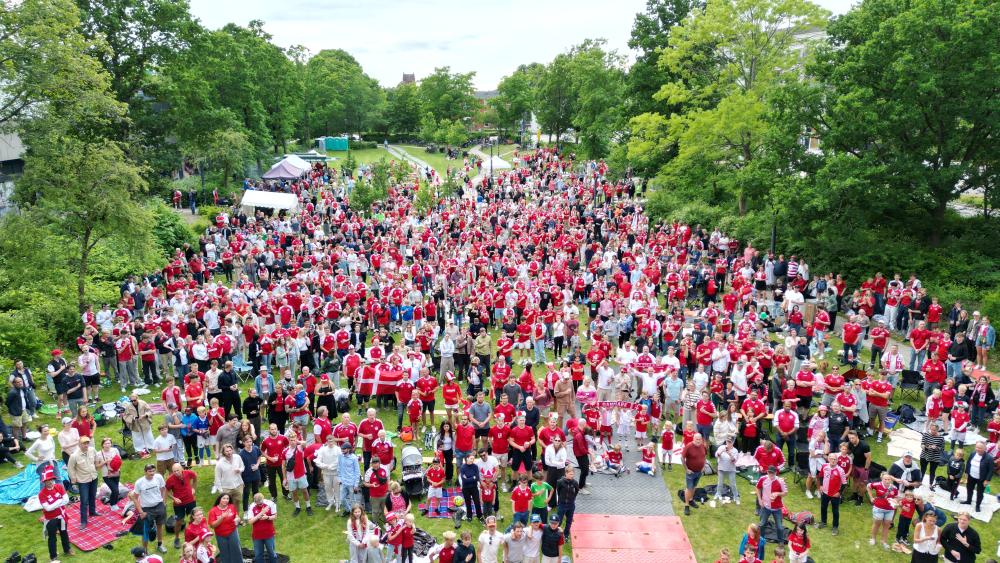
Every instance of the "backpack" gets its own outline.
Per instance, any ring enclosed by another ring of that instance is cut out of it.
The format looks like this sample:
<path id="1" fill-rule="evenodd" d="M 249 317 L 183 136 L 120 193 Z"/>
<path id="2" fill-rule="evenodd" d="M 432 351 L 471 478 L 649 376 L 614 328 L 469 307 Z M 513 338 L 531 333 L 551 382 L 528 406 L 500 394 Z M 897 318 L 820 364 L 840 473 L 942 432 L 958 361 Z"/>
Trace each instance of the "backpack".
<path id="1" fill-rule="evenodd" d="M 916 420 L 914 408 L 908 404 L 903 404 L 897 409 L 897 413 L 899 417 L 899 420 L 905 424 L 909 424 L 915 422 Z"/>
<path id="2" fill-rule="evenodd" d="M 789 514 L 788 517 L 789 520 L 796 524 L 812 525 L 815 521 L 815 518 L 812 512 L 807 510 L 805 510 L 798 512 Z"/>
<path id="3" fill-rule="evenodd" d="M 817 292 L 822 292 L 826 290 L 828 286 L 827 287 L 827 282 L 825 278 L 819 278 L 816 283 L 815 288 Z"/>

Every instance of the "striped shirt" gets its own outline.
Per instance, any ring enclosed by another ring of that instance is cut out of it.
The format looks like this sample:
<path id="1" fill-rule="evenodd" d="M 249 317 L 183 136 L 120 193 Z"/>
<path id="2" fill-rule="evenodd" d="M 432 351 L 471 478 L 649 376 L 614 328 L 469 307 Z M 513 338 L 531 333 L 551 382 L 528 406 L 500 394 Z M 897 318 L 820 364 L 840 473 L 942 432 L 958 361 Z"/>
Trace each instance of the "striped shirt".
<path id="1" fill-rule="evenodd" d="M 920 459 L 930 462 L 941 463 L 943 459 L 944 443 L 944 436 L 940 434 L 936 435 L 931 435 L 930 433 L 922 432 Z"/>

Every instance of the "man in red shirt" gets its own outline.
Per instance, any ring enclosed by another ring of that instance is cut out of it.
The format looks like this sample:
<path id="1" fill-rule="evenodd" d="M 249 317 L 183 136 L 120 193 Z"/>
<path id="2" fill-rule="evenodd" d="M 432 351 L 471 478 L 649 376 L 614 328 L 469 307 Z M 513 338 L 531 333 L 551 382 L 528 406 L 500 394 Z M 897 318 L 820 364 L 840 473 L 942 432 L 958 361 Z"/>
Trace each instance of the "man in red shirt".
<path id="1" fill-rule="evenodd" d="M 300 441 L 294 434 L 289 440 L 289 445 L 282 454 L 282 461 L 286 469 L 286 482 L 291 492 L 295 507 L 293 515 L 297 515 L 301 512 L 300 497 L 304 497 L 307 513 L 310 517 L 313 513 L 310 501 L 308 482 L 307 454 L 304 441 Z"/>
<path id="2" fill-rule="evenodd" d="M 254 501 L 248 511 L 250 515 L 248 522 L 251 526 L 253 544 L 257 560 L 266 561 L 277 561 L 275 549 L 275 528 L 274 523 L 277 513 L 277 508 L 275 503 L 265 500 L 261 493 L 256 493 L 254 497 Z"/>
<path id="3" fill-rule="evenodd" d="M 427 370 L 423 369 L 415 385 L 420 400 L 422 404 L 422 422 L 424 426 L 428 426 L 428 412 L 430 416 L 429 424 L 432 428 L 435 424 L 435 417 L 434 413 L 435 403 L 435 395 L 438 385 L 437 379 Z"/>
<path id="4" fill-rule="evenodd" d="M 183 469 L 180 463 L 174 463 L 171 469 L 171 473 L 166 480 L 165 485 L 166 490 L 171 496 L 174 514 L 179 521 L 186 521 L 187 517 L 192 513 L 196 505 L 196 496 L 197 474 L 193 471 Z M 181 545 L 180 535 L 181 527 L 177 526 L 175 532 L 174 549 L 180 549 Z"/>
<path id="5" fill-rule="evenodd" d="M 784 445 L 787 445 L 789 455 L 787 459 L 795 460 L 797 433 L 799 427 L 800 421 L 798 413 L 793 409 L 794 405 L 793 400 L 785 400 L 783 408 L 775 412 L 773 418 L 776 436 L 775 443 L 779 452 Z"/>
<path id="6" fill-rule="evenodd" d="M 909 338 L 912 349 L 909 364 L 909 370 L 915 370 L 919 366 L 923 365 L 926 357 L 927 359 L 927 348 L 930 336 L 930 331 L 926 329 L 926 325 L 924 321 L 919 321 L 916 326 L 910 331 Z M 928 394 L 926 388 L 924 394 Z"/>
<path id="7" fill-rule="evenodd" d="M 786 482 L 777 475 L 779 469 L 771 464 L 767 469 L 767 474 L 760 477 L 756 484 L 757 501 L 760 508 L 760 527 L 764 528 L 769 518 L 774 521 L 774 529 L 777 530 L 778 542 L 784 542 L 784 530 L 782 522 L 782 513 L 783 503 L 782 499 L 788 492 Z"/>
<path id="8" fill-rule="evenodd" d="M 754 453 L 754 457 L 758 464 L 758 471 L 765 472 L 766 468 L 773 465 L 779 469 L 783 468 L 785 464 L 785 459 L 781 449 L 777 448 L 770 440 L 763 439 Z"/>
<path id="9" fill-rule="evenodd" d="M 397 403 L 397 433 L 402 430 L 403 418 L 406 407 L 413 395 L 416 386 L 410 380 L 408 374 L 404 374 L 404 378 L 398 382 L 395 388 L 394 393 Z"/>
<path id="10" fill-rule="evenodd" d="M 890 334 L 886 326 L 886 320 L 880 320 L 877 325 L 870 330 L 869 335 L 872 340 L 871 349 L 870 366 L 873 370 L 880 366 L 882 355 L 886 348 L 888 339 Z"/>
<path id="11" fill-rule="evenodd" d="M 838 464 L 838 453 L 830 452 L 827 456 L 828 463 L 822 466 L 817 474 L 820 482 L 821 502 L 821 521 L 818 527 L 823 529 L 827 524 L 827 515 L 828 507 L 832 508 L 833 519 L 832 530 L 833 535 L 839 535 L 839 523 L 841 496 L 841 489 L 847 482 L 847 474 Z"/>
<path id="12" fill-rule="evenodd" d="M 366 419 L 361 421 L 357 428 L 357 435 L 362 438 L 363 461 L 366 470 L 370 465 L 371 456 L 371 446 L 373 442 L 377 437 L 379 431 L 384 430 L 384 425 L 377 417 L 377 411 L 373 408 L 369 408 L 366 413 Z"/>
<path id="13" fill-rule="evenodd" d="M 681 457 L 685 470 L 685 504 L 684 511 L 685 515 L 690 515 L 690 510 L 693 503 L 694 493 L 705 466 L 707 453 L 707 448 L 701 434 L 695 434 L 693 440 L 682 448 Z"/>
<path id="14" fill-rule="evenodd" d="M 498 479 L 501 485 L 505 486 L 508 482 L 508 460 L 510 447 L 509 442 L 509 438 L 511 426 L 505 422 L 507 418 L 504 413 L 496 413 L 494 418 L 496 423 L 489 429 L 489 440 L 493 454 L 498 460 L 500 473 Z M 505 398 L 507 395 L 501 395 Z"/>
<path id="15" fill-rule="evenodd" d="M 511 447 L 509 452 L 510 456 L 510 465 L 513 471 L 528 473 L 532 472 L 533 468 L 533 451 L 532 447 L 536 440 L 534 430 L 525 424 L 525 418 L 522 414 L 517 417 L 517 424 L 510 429 L 509 434 L 508 442 Z"/>
<path id="16" fill-rule="evenodd" d="M 261 443 L 261 451 L 265 458 L 268 484 L 271 500 L 277 502 L 277 483 L 281 484 L 283 496 L 288 500 L 290 496 L 285 484 L 283 467 L 284 459 L 283 454 L 289 443 L 288 438 L 280 433 L 276 424 L 270 423 L 268 433 Z"/>
<path id="17" fill-rule="evenodd" d="M 843 356 L 841 359 L 841 365 L 847 365 L 849 358 L 857 359 L 860 350 L 862 327 L 858 324 L 856 316 L 851 316 L 848 321 L 843 325 L 841 335 L 843 342 Z"/>
<path id="18" fill-rule="evenodd" d="M 387 469 L 383 467 L 376 456 L 371 459 L 371 465 L 366 472 L 361 482 L 362 487 L 367 490 L 370 501 L 371 509 L 371 513 L 375 522 L 380 526 L 385 526 L 385 504 L 388 491 L 389 474 Z"/>
<path id="19" fill-rule="evenodd" d="M 942 387 L 947 377 L 947 370 L 946 365 L 935 356 L 931 356 L 923 363 L 921 371 L 923 372 L 924 380 L 924 388 L 925 396 L 928 397 L 932 394 L 934 389 Z"/>
<path id="20" fill-rule="evenodd" d="M 333 430 L 333 434 L 338 445 L 342 447 L 348 446 L 354 448 L 359 431 L 358 427 L 351 421 L 350 414 L 344 413 L 341 417 L 342 422 L 337 425 Z"/>
<path id="21" fill-rule="evenodd" d="M 878 372 L 874 377 L 862 383 L 862 389 L 865 391 L 867 399 L 869 416 L 869 433 L 877 432 L 877 443 L 881 443 L 887 431 L 885 427 L 885 419 L 889 410 L 889 405 L 893 392 L 893 388 L 892 384 L 886 381 L 883 373 Z M 876 432 L 876 417 L 879 421 Z"/>

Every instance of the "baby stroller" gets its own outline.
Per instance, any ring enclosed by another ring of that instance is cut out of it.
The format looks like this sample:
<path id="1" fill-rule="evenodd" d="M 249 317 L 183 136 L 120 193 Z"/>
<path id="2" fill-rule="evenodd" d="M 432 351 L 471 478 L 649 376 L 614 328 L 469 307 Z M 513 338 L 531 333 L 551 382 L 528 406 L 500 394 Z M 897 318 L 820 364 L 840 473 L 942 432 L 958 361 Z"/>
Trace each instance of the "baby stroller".
<path id="1" fill-rule="evenodd" d="M 407 495 L 411 498 L 424 496 L 426 492 L 425 476 L 423 466 L 423 456 L 421 450 L 417 447 L 410 445 L 403 447 L 400 459 L 402 470 L 402 481 L 403 487 Z"/>

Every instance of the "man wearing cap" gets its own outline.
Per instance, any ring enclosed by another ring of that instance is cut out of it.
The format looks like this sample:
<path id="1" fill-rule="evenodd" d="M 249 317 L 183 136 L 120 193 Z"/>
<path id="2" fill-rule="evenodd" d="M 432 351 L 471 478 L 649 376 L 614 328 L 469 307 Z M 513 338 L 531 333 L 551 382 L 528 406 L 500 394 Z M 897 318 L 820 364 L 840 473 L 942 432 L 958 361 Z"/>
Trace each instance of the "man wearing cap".
<path id="1" fill-rule="evenodd" d="M 497 524 L 496 517 L 491 515 L 485 519 L 486 529 L 478 536 L 478 548 L 477 561 L 480 563 L 497 563 L 503 559 L 499 556 L 501 547 L 505 546 L 506 539 L 503 533 L 497 531 Z"/>
<path id="2" fill-rule="evenodd" d="M 88 521 L 88 516 L 93 517 L 99 516 L 96 507 L 97 486 L 99 473 L 96 464 L 96 453 L 90 444 L 91 438 L 83 435 L 80 439 L 78 448 L 70 457 L 66 466 L 71 480 L 79 489 L 80 499 L 80 529 L 85 531 Z"/>
<path id="3" fill-rule="evenodd" d="M 558 515 L 553 514 L 549 519 L 549 525 L 541 529 L 541 543 L 540 550 L 542 555 L 541 560 L 542 563 L 561 563 L 562 546 L 565 540 L 563 531 L 559 526 L 560 519 Z"/>
<path id="4" fill-rule="evenodd" d="M 908 451 L 890 467 L 888 473 L 901 492 L 918 488 L 921 484 L 923 476 L 918 465 L 914 461 L 912 452 Z"/>
<path id="5" fill-rule="evenodd" d="M 154 439 L 151 431 L 152 417 L 152 412 L 148 404 L 140 398 L 134 391 L 130 396 L 130 400 L 124 404 L 125 408 L 122 419 L 131 433 L 135 450 L 144 458 L 149 457 L 149 451 L 154 447 L 153 443 Z"/>
<path id="6" fill-rule="evenodd" d="M 50 387 L 57 396 L 57 406 L 61 413 L 63 408 L 67 403 L 67 399 L 65 395 L 65 389 L 63 385 L 63 377 L 68 368 L 68 364 L 63 357 L 63 352 L 59 349 L 54 349 L 51 353 L 52 359 L 48 364 L 46 370 L 46 375 L 50 382 Z"/>
<path id="7" fill-rule="evenodd" d="M 42 510 L 43 532 L 47 539 L 50 560 L 57 563 L 57 536 L 61 539 L 64 555 L 69 556 L 72 552 L 66 522 L 65 508 L 69 503 L 69 496 L 62 485 L 58 482 L 53 466 L 48 466 L 42 474 L 43 485 L 38 494 L 38 500 Z"/>
<path id="8" fill-rule="evenodd" d="M 759 507 L 760 521 L 759 525 L 763 529 L 769 518 L 773 520 L 779 542 L 785 542 L 782 520 L 782 511 L 783 503 L 782 499 L 788 491 L 785 481 L 777 475 L 778 468 L 771 464 L 767 469 L 767 473 L 759 478 L 756 484 L 756 494 Z"/>
<path id="9" fill-rule="evenodd" d="M 869 336 L 872 340 L 871 347 L 870 365 L 871 369 L 875 369 L 881 365 L 883 354 L 887 347 L 888 340 L 890 333 L 886 327 L 886 320 L 880 320 L 876 326 L 869 331 Z"/>
<path id="10" fill-rule="evenodd" d="M 162 553 L 166 553 L 166 548 L 163 544 L 166 509 L 165 500 L 167 496 L 165 479 L 156 471 L 156 464 L 147 464 L 144 468 L 144 475 L 137 480 L 132 491 L 129 496 L 137 508 L 138 518 L 147 520 L 147 524 L 156 526 L 157 549 Z M 148 550 L 148 541 L 144 534 L 143 539 L 143 550 Z"/>

